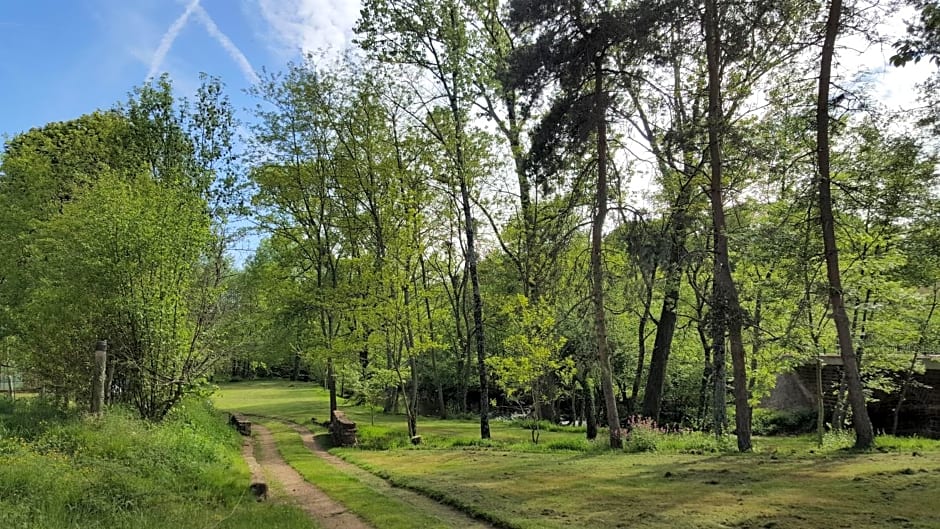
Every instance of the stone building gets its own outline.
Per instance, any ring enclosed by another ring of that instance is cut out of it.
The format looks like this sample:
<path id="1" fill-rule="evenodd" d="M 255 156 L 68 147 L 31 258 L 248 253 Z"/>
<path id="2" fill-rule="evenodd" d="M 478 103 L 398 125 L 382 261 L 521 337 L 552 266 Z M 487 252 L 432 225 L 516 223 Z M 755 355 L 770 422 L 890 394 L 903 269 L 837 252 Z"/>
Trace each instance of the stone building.
<path id="1" fill-rule="evenodd" d="M 897 435 L 918 435 L 940 439 L 940 355 L 923 355 L 918 359 L 922 364 L 922 372 L 914 375 L 913 382 L 908 388 L 898 419 Z M 778 375 L 774 390 L 761 403 L 761 407 L 789 411 L 813 411 L 817 409 L 817 364 L 807 363 L 799 366 L 788 372 Z M 894 415 L 900 396 L 898 390 L 891 393 L 875 390 L 870 394 L 868 408 L 875 431 L 890 433 L 893 427 Z M 819 356 L 822 368 L 823 398 L 827 422 L 831 419 L 842 379 L 842 359 L 836 355 Z M 904 380 L 906 372 L 887 373 L 900 384 Z"/>

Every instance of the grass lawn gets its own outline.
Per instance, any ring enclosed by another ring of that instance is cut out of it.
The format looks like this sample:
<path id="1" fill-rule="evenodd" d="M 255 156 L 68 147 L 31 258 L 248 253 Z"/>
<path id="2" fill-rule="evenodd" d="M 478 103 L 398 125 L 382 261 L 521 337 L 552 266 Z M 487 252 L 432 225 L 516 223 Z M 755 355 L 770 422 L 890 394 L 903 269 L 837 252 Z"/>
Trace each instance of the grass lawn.
<path id="1" fill-rule="evenodd" d="M 311 383 L 275 381 L 254 381 L 223 384 L 213 398 L 217 407 L 226 410 L 236 410 L 243 413 L 285 418 L 312 427 L 311 417 L 320 422 L 329 420 L 329 401 L 328 392 L 318 385 Z M 370 437 L 386 443 L 391 438 L 401 446 L 409 445 L 405 415 L 382 414 L 380 410 L 372 414 L 366 407 L 347 405 L 344 399 L 338 398 L 338 407 L 357 423 L 361 440 L 367 442 Z M 427 444 L 433 444 L 436 439 L 461 439 L 471 441 L 479 439 L 479 422 L 471 420 L 442 420 L 430 417 L 419 417 L 418 432 Z M 530 431 L 502 421 L 491 421 L 491 435 L 495 442 L 526 445 L 531 445 Z M 539 443 L 547 447 L 553 443 L 567 444 L 580 441 L 585 436 L 581 433 L 542 431 Z M 603 431 L 599 436 L 599 442 L 606 442 Z"/>
<path id="2" fill-rule="evenodd" d="M 756 438 L 756 454 L 615 453 L 600 449 L 580 451 L 532 451 L 527 430 L 494 421 L 493 437 L 509 442 L 496 448 L 402 448 L 390 450 L 333 449 L 335 453 L 392 481 L 497 520 L 507 527 L 534 528 L 588 527 L 671 528 L 875 528 L 879 527 L 940 528 L 940 442 L 915 439 L 878 438 L 881 451 L 854 453 L 842 449 L 852 442 L 850 437 L 833 437 L 820 449 L 808 437 Z M 310 417 L 327 418 L 327 393 L 313 385 L 276 382 L 255 382 L 223 386 L 217 398 L 218 406 L 252 413 L 281 416 L 309 424 Z M 424 435 L 473 439 L 478 435 L 476 421 L 421 419 L 418 431 Z M 404 417 L 376 415 L 376 426 L 405 437 Z M 369 411 L 344 405 L 340 405 L 357 423 L 369 425 Z M 584 434 L 544 431 L 542 439 L 578 439 Z"/>
<path id="3" fill-rule="evenodd" d="M 940 495 L 940 454 L 936 451 L 919 456 L 881 453 L 814 457 L 798 456 L 741 455 L 699 456 L 671 454 L 579 454 L 436 450 L 414 451 L 369 451 L 346 449 L 335 451 L 344 458 L 387 476 L 398 484 L 428 491 L 466 504 L 470 509 L 483 510 L 513 526 L 526 528 L 599 527 L 659 528 L 815 528 L 940 527 L 940 514 L 936 500 Z"/>

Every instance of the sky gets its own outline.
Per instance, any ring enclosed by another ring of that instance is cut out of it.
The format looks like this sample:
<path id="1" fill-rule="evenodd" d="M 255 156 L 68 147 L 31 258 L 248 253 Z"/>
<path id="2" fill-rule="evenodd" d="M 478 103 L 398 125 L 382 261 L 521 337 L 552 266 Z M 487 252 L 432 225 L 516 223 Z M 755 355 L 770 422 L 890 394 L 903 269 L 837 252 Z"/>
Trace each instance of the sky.
<path id="1" fill-rule="evenodd" d="M 281 70 L 289 60 L 299 60 L 304 52 L 330 48 L 338 51 L 349 44 L 359 9 L 359 0 L 0 0 L 0 139 L 52 121 L 68 120 L 126 99 L 128 92 L 149 77 L 168 71 L 180 95 L 194 94 L 200 71 L 221 77 L 237 109 L 254 106 L 244 93 L 262 69 Z M 887 66 L 891 46 L 849 45 L 841 51 L 842 62 L 849 71 L 863 66 L 871 71 L 879 99 L 894 109 L 915 107 L 915 84 L 926 77 L 927 64 L 898 69 Z M 887 17 L 886 26 L 902 32 L 902 19 L 911 17 L 909 12 Z"/>
<path id="2" fill-rule="evenodd" d="M 149 78 L 168 72 L 179 95 L 194 95 L 201 71 L 222 78 L 240 119 L 250 121 L 249 109 L 256 104 L 244 91 L 257 80 L 259 71 L 281 71 L 289 61 L 300 61 L 306 52 L 328 49 L 339 51 L 349 45 L 360 6 L 359 0 L 0 0 L 0 144 L 4 138 L 53 121 L 69 120 L 98 109 L 106 109 L 127 98 L 128 92 Z M 903 21 L 914 17 L 911 10 L 878 15 L 888 44 L 872 45 L 852 36 L 841 37 L 838 57 L 843 73 L 851 77 L 859 70 L 867 70 L 876 98 L 890 109 L 916 108 L 916 86 L 935 68 L 926 62 L 899 69 L 888 65 L 894 39 L 904 31 Z"/>
<path id="3" fill-rule="evenodd" d="M 191 95 L 196 89 L 200 72 L 221 77 L 236 108 L 250 107 L 253 103 L 244 93 L 262 69 L 279 71 L 291 60 L 299 60 L 304 52 L 330 48 L 337 50 L 348 45 L 359 10 L 359 0 L 0 0 L 0 136 L 10 136 L 50 122 L 72 119 L 127 99 L 128 92 L 151 76 L 167 72 L 181 95 Z"/>

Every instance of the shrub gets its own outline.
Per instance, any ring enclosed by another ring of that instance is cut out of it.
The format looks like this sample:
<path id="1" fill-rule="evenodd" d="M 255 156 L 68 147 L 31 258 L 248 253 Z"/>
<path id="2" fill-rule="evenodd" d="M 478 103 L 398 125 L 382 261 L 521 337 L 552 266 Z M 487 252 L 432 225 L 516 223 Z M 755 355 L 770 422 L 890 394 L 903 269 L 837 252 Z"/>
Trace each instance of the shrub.
<path id="1" fill-rule="evenodd" d="M 757 435 L 769 436 L 778 435 L 794 435 L 814 432 L 816 428 L 816 412 L 812 410 L 798 410 L 790 411 L 755 408 L 752 415 L 752 434 Z"/>
<path id="2" fill-rule="evenodd" d="M 543 431 L 552 432 L 577 433 L 586 433 L 586 427 L 582 426 L 560 425 L 546 420 L 542 420 L 537 422 L 534 419 L 528 418 L 526 419 L 514 419 L 508 422 L 512 426 L 530 430 L 534 429 L 537 425 L 539 430 Z"/>
<path id="3" fill-rule="evenodd" d="M 634 417 L 630 422 L 630 426 L 628 436 L 624 445 L 624 450 L 628 452 L 651 452 L 657 450 L 657 446 L 665 436 L 665 432 L 659 429 L 653 420 L 649 419 L 638 418 Z"/>
<path id="4" fill-rule="evenodd" d="M 624 444 L 624 450 L 628 452 L 654 452 L 652 451 L 675 453 L 713 453 L 731 450 L 734 446 L 733 437 L 725 436 L 718 440 L 712 433 L 672 428 L 659 427 L 652 419 L 633 417 L 630 421 L 629 435 Z"/>

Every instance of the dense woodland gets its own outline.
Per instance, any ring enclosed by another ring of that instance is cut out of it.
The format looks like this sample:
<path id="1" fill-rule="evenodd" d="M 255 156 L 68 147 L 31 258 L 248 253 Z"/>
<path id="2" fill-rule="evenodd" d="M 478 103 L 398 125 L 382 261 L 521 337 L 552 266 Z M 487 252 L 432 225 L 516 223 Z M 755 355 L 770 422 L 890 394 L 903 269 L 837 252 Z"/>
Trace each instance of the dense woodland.
<path id="1" fill-rule="evenodd" d="M 606 426 L 611 446 L 619 447 L 636 417 L 737 436 L 739 450 L 750 450 L 751 413 L 773 386 L 777 374 L 824 354 L 841 354 L 846 371 L 830 427 L 854 426 L 859 446 L 869 446 L 873 434 L 864 403 L 873 390 L 906 391 L 920 354 L 939 351 L 940 213 L 935 135 L 940 112 L 932 78 L 916 111 L 899 113 L 880 108 L 865 77 L 832 73 L 845 40 L 894 46 L 893 66 L 940 57 L 940 9 L 920 0 L 905 35 L 879 35 L 875 23 L 893 7 L 808 1 L 556 0 L 364 0 L 355 48 L 339 60 L 316 56 L 268 74 L 250 91 L 258 105 L 238 120 L 219 80 L 208 78 L 190 101 L 176 96 L 166 76 L 141 87 L 116 107 L 20 133 L 5 144 L 0 167 L 0 360 L 61 401 L 89 402 L 94 342 L 109 340 L 108 397 L 131 405 L 145 418 L 159 420 L 187 394 L 210 391 L 210 381 L 275 375 L 326 380 L 328 369 L 344 394 L 406 414 L 411 435 L 419 434 L 419 415 L 477 415 L 482 438 L 488 438 L 490 417 L 520 412 L 546 420 L 585 422 L 589 438 Z"/>

